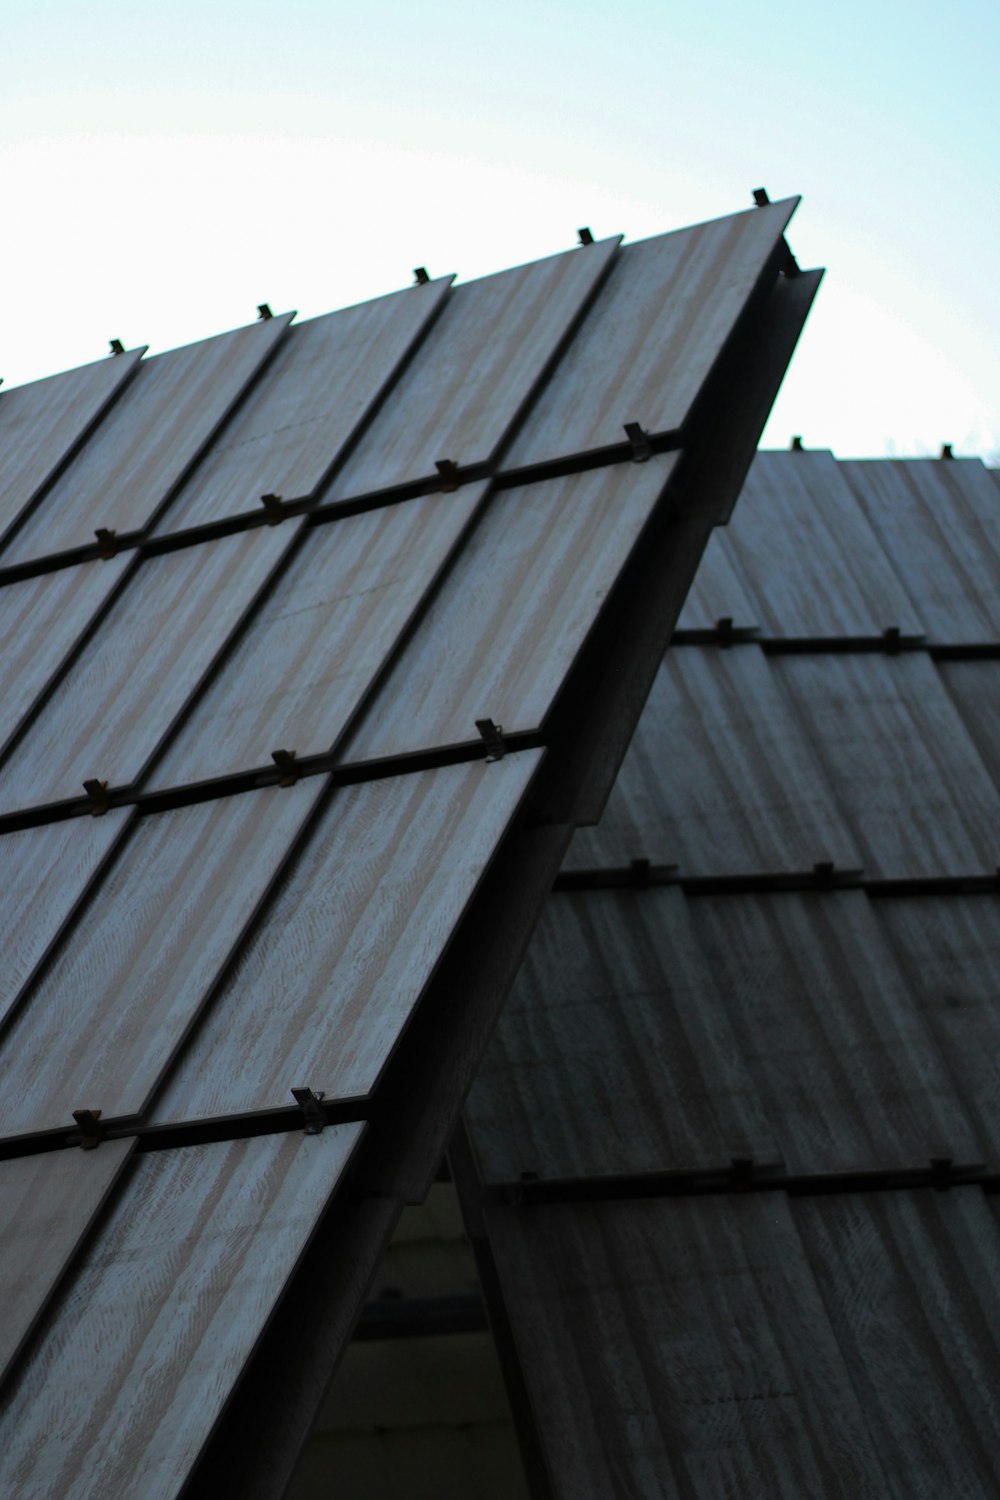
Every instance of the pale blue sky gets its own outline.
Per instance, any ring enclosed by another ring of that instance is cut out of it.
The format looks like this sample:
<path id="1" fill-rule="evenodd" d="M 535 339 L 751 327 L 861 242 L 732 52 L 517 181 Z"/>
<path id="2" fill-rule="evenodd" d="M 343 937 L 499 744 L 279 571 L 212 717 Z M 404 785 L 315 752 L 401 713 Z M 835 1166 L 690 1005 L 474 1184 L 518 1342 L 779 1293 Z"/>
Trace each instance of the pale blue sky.
<path id="1" fill-rule="evenodd" d="M 962 452 L 1000 455 L 1000 209 L 1000 0 L 956 0 L 950 9 L 916 0 L 848 0 L 826 9 L 800 4 L 545 3 L 369 5 L 252 0 L 208 5 L 0 0 L 0 168 L 5 190 L 5 301 L 0 371 L 10 385 L 102 355 L 110 336 L 163 349 L 251 320 L 259 300 L 308 316 L 406 284 L 416 264 L 469 277 L 572 245 L 579 225 L 635 239 L 748 206 L 754 186 L 804 197 L 788 237 L 801 264 L 829 270 L 764 440 L 783 447 L 793 432 L 843 455 L 933 452 L 946 440 Z"/>

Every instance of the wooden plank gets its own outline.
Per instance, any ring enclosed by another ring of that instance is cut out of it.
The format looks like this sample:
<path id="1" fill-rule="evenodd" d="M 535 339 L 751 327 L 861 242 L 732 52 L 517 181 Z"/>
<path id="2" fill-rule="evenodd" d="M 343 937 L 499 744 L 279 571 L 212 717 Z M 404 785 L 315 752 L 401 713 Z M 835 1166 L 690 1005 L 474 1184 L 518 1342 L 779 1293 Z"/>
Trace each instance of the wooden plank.
<path id="1" fill-rule="evenodd" d="M 436 460 L 449 459 L 464 467 L 489 462 L 606 270 L 620 240 L 616 237 L 458 286 L 450 296 L 446 310 L 395 389 L 391 399 L 327 491 L 326 499 L 356 496 L 436 476 Z"/>
<path id="2" fill-rule="evenodd" d="M 468 485 L 456 494 L 434 494 L 350 516 L 311 530 L 152 777 L 154 786 L 184 783 L 268 763 L 271 751 L 284 747 L 300 755 L 330 750 L 432 587 L 483 498 L 485 485 Z"/>
<path id="3" fill-rule="evenodd" d="M 331 1098 L 364 1095 L 372 1091 L 541 760 L 541 752 L 526 751 L 489 764 L 484 760 L 339 788 L 313 831 L 309 842 L 247 944 L 210 1011 L 173 1070 L 153 1113 L 163 1122 L 288 1104 L 290 1088 L 305 1085 Z"/>
<path id="4" fill-rule="evenodd" d="M 920 612 L 933 641 L 956 644 L 1000 641 L 1000 537 L 995 494 L 989 473 L 978 460 L 887 460 L 841 463 L 841 468 L 913 599 L 919 600 Z"/>
<path id="5" fill-rule="evenodd" d="M 627 865 L 634 857 L 678 865 L 684 875 L 729 874 L 811 870 L 815 862 L 832 861 L 842 868 L 860 864 L 858 843 L 844 827 L 828 780 L 801 725 L 780 671 L 754 644 L 728 648 L 685 646 L 669 651 L 659 671 L 599 826 L 579 830 L 570 849 L 569 869 Z"/>
<path id="6" fill-rule="evenodd" d="M 699 952 L 689 971 L 722 996 L 739 1055 L 753 1083 L 789 1172 L 802 1173 L 926 1167 L 933 1157 L 970 1163 L 983 1160 L 984 1138 L 966 1106 L 963 1092 L 930 1026 L 916 976 L 899 965 L 879 918 L 881 908 L 860 891 L 699 897 L 690 899 L 688 917 Z"/>
<path id="7" fill-rule="evenodd" d="M 637 422 L 650 434 L 680 433 L 734 328 L 756 293 L 777 275 L 781 239 L 799 199 L 791 199 L 625 246 L 607 284 L 505 458 L 505 468 L 514 471 L 566 455 L 586 453 L 625 442 L 624 423 Z"/>
<path id="8" fill-rule="evenodd" d="M 936 663 L 938 672 L 952 701 L 996 788 L 1000 791 L 1000 660 L 941 660 Z"/>
<path id="9" fill-rule="evenodd" d="M 32 974 L 76 906 L 93 874 L 123 828 L 127 814 L 124 810 L 112 810 L 103 817 L 74 819 L 5 834 L 0 839 L 0 867 L 3 871 L 4 898 L 0 905 L 0 949 L 5 957 L 0 970 L 0 1023 L 5 1020 Z"/>
<path id="10" fill-rule="evenodd" d="M 291 843 L 323 791 L 323 778 L 312 778 L 288 789 L 276 787 L 200 803 L 140 819 L 116 862 L 69 933 L 61 949 L 0 1042 L 0 1068 L 13 1083 L 0 1097 L 0 1133 L 11 1134 L 70 1125 L 74 1108 L 100 1108 L 104 1119 L 139 1113 L 268 888 Z M 292 1078 L 279 1102 L 290 1105 Z"/>
<path id="11" fill-rule="evenodd" d="M 1000 799 L 929 658 L 918 652 L 893 656 L 874 654 L 801 655 L 772 657 L 772 666 L 793 698 L 817 757 L 845 814 L 847 829 L 861 851 L 866 872 L 872 876 L 962 875 L 995 870 L 997 864 Z"/>
<path id="12" fill-rule="evenodd" d="M 712 532 L 697 572 L 677 621 L 677 629 L 713 629 L 721 618 L 729 618 L 735 628 L 757 627 L 759 621 L 736 562 L 729 536 L 729 527 L 718 527 Z"/>
<path id="13" fill-rule="evenodd" d="M 524 1172 L 546 1177 L 597 1177 L 683 1169 L 728 1170 L 733 1157 L 775 1163 L 780 1153 L 734 1036 L 722 989 L 705 960 L 688 903 L 679 891 L 661 888 L 643 892 L 605 891 L 554 894 L 548 902 L 466 1104 L 466 1118 L 484 1179 L 517 1183 Z"/>
<path id="14" fill-rule="evenodd" d="M 890 626 L 907 635 L 920 634 L 924 628 L 876 534 L 832 455 L 827 452 L 793 453 L 764 452 L 755 456 L 728 531 L 731 548 L 754 599 L 755 618 L 768 634 L 779 638 L 847 636 L 876 637 Z"/>
<path id="15" fill-rule="evenodd" d="M 19 387 L 0 392 L 0 543 L 61 464 L 67 459 L 124 385 L 145 351 L 145 346 Z"/>
<path id="16" fill-rule="evenodd" d="M 3 1317 L 0 1321 L 0 1377 L 4 1377 L 54 1291 L 133 1146 L 131 1138 L 103 1143 L 100 1149 L 85 1152 L 72 1148 L 0 1162 L 0 1235 L 3 1245 Z"/>
<path id="17" fill-rule="evenodd" d="M 29 711 L 78 644 L 82 636 L 135 558 L 125 553 L 111 559 L 68 567 L 0 587 L 0 750 L 11 742 Z"/>
<path id="18" fill-rule="evenodd" d="M 296 1133 L 147 1154 L 139 1158 L 107 1221 L 39 1327 L 0 1416 L 0 1488 L 9 1496 L 91 1500 L 96 1495 L 142 1495 L 143 1500 L 174 1500 L 236 1382 L 359 1139 L 363 1126 L 341 1124 L 313 1137 Z"/>
<path id="19" fill-rule="evenodd" d="M 293 315 L 289 313 L 145 360 L 128 387 L 84 449 L 54 485 L 41 505 L 3 551 L 3 564 L 19 562 L 94 542 L 95 528 L 110 528 L 122 534 L 145 527 L 279 341 Z"/>
<path id="20" fill-rule="evenodd" d="M 81 795 L 83 781 L 93 777 L 118 785 L 134 782 L 294 537 L 290 527 L 262 527 L 147 559 L 0 771 L 0 809 L 7 811 Z"/>
<path id="21" fill-rule="evenodd" d="M 169 532 L 258 507 L 262 494 L 275 494 L 288 501 L 314 496 L 334 462 L 357 432 L 372 404 L 382 395 L 400 363 L 441 306 L 453 278 L 445 277 L 294 325 L 262 377 L 159 523 L 157 532 Z"/>
<path id="22" fill-rule="evenodd" d="M 939 1194 L 932 1190 L 793 1199 L 791 1213 L 813 1268 L 830 1322 L 850 1372 L 885 1479 L 885 1492 L 901 1500 L 937 1500 L 944 1496 L 992 1500 L 1000 1486 L 1000 1304 L 995 1271 L 1000 1244 L 995 1201 L 973 1186 Z"/>
<path id="23" fill-rule="evenodd" d="M 676 464 L 676 455 L 665 455 L 642 465 L 625 464 L 494 493 L 455 564 L 344 749 L 344 759 L 365 759 L 477 739 L 475 720 L 489 717 L 509 731 L 539 728 L 629 554 L 635 546 Z"/>
<path id="24" fill-rule="evenodd" d="M 486 1220 L 504 1297 L 547 1452 L 555 1495 L 573 1500 L 656 1495 L 664 1500 L 715 1500 L 736 1495 L 857 1500 L 886 1494 L 881 1467 L 784 1198 L 771 1194 L 487 1210 Z"/>

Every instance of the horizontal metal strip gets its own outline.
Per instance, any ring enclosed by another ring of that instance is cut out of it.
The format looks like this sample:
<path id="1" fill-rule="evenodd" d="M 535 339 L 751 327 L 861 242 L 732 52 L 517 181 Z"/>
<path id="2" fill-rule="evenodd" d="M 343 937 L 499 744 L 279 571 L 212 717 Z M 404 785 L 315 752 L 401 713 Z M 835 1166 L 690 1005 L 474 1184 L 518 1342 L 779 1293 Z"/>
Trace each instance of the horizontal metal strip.
<path id="1" fill-rule="evenodd" d="M 339 763 L 337 751 L 297 758 L 293 750 L 273 765 L 247 769 L 205 781 L 145 792 L 129 786 L 103 788 L 84 798 L 75 798 L 0 815 L 0 834 L 81 816 L 100 815 L 113 807 L 134 806 L 142 816 L 274 785 L 291 785 L 298 780 L 317 775 L 331 775 L 332 785 L 350 785 L 473 761 L 494 753 L 490 746 L 470 737 L 469 741 L 372 760 Z M 501 735 L 504 753 L 544 747 L 545 741 L 541 731 L 522 731 Z"/>
<path id="2" fill-rule="evenodd" d="M 789 1174 L 781 1164 L 757 1163 L 749 1159 L 734 1159 L 728 1168 L 647 1173 L 597 1178 L 542 1179 L 525 1172 L 518 1182 L 484 1185 L 484 1200 L 495 1204 L 527 1206 L 549 1204 L 616 1201 L 630 1199 L 772 1191 L 801 1195 L 931 1188 L 938 1190 L 974 1184 L 991 1191 L 1000 1191 L 1000 1174 L 983 1163 L 957 1163 L 948 1158 L 934 1158 L 926 1164 L 907 1168 L 871 1169 L 847 1172 Z"/>
<path id="3" fill-rule="evenodd" d="M 1000 866 L 995 874 L 973 874 L 956 876 L 877 878 L 866 877 L 861 869 L 840 869 L 828 863 L 819 863 L 807 871 L 771 872 L 685 876 L 675 864 L 653 865 L 647 859 L 636 858 L 627 866 L 565 870 L 560 872 L 553 886 L 555 892 L 624 888 L 641 889 L 656 886 L 678 886 L 688 896 L 820 891 L 861 890 L 873 898 L 881 897 L 992 894 L 1000 892 Z"/>

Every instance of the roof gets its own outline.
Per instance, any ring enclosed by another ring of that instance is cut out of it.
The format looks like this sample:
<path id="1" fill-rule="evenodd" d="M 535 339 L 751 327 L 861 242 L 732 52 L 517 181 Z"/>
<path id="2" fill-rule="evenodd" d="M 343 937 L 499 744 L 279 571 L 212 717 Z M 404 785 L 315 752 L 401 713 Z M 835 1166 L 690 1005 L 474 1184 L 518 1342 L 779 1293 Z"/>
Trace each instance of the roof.
<path id="1" fill-rule="evenodd" d="M 713 535 L 600 822 L 577 832 L 468 1102 L 469 1153 L 455 1152 L 460 1184 L 498 1288 L 490 1316 L 506 1324 L 545 1458 L 541 1492 L 579 1500 L 620 1492 L 680 1496 L 993 1495 L 996 1491 L 1000 1230 L 995 1058 L 1000 1050 L 1000 842 L 1000 623 L 996 477 L 975 460 L 836 462 L 828 452 L 759 453 L 729 525 Z"/>
<path id="2" fill-rule="evenodd" d="M 203 1493 L 278 1494 L 364 1298 L 368 1276 L 404 1203 L 422 1198 L 572 829 L 604 798 L 711 528 L 728 513 L 820 277 L 797 269 L 783 237 L 794 199 L 627 247 L 605 240 L 455 288 L 446 277 L 299 325 L 287 314 L 163 355 L 133 353 L 0 395 L 4 457 L 0 551 L 0 847 L 7 876 L 0 1028 L 1 1236 L 12 1280 L 6 1304 L 0 1485 L 12 1497 Z"/>

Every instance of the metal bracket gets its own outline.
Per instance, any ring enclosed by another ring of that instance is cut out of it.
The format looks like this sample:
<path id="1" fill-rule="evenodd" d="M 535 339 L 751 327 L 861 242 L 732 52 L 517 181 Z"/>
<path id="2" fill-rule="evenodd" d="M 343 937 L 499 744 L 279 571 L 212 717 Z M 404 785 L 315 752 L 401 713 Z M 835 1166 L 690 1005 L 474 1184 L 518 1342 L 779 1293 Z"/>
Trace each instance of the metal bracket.
<path id="1" fill-rule="evenodd" d="M 83 785 L 91 804 L 91 811 L 93 816 L 99 816 L 105 814 L 109 809 L 110 804 L 107 795 L 108 781 L 91 778 L 84 781 Z"/>
<path id="2" fill-rule="evenodd" d="M 304 1134 L 313 1135 L 322 1133 L 327 1123 L 320 1101 L 324 1098 L 324 1091 L 314 1091 L 307 1087 L 293 1087 L 291 1092 L 302 1111 L 306 1121 Z"/>
<path id="3" fill-rule="evenodd" d="M 296 764 L 297 752 L 284 749 L 278 749 L 271 753 L 271 758 L 281 773 L 279 786 L 286 787 L 294 786 L 298 779 L 298 769 Z"/>
<path id="4" fill-rule="evenodd" d="M 104 1131 L 99 1122 L 101 1110 L 80 1109 L 72 1111 L 73 1117 L 81 1131 L 82 1137 L 80 1144 L 81 1149 L 88 1150 L 96 1148 L 104 1138 Z"/>
<path id="5" fill-rule="evenodd" d="M 456 461 L 451 459 L 440 459 L 434 462 L 442 481 L 440 488 L 442 492 L 450 493 L 458 489 L 459 485 L 458 465 Z"/>
<path id="6" fill-rule="evenodd" d="M 629 422 L 624 424 L 624 430 L 632 450 L 632 458 L 634 462 L 645 462 L 651 457 L 652 451 L 649 436 L 638 422 Z"/>
<path id="7" fill-rule="evenodd" d="M 769 195 L 766 189 L 762 187 L 758 187 L 753 190 L 753 198 L 754 202 L 757 207 L 764 207 L 770 203 Z"/>
<path id="8" fill-rule="evenodd" d="M 281 496 L 273 493 L 261 494 L 260 500 L 268 516 L 268 524 L 279 524 L 284 518 L 285 514 L 284 503 Z"/>
<path id="9" fill-rule="evenodd" d="M 125 353 L 125 347 L 122 341 L 117 338 L 112 338 L 109 343 L 111 354 L 116 356 Z"/>
<path id="10" fill-rule="evenodd" d="M 258 318 L 261 321 L 267 321 L 272 319 L 273 315 L 272 311 L 268 303 L 264 302 L 257 306 Z"/>
<path id="11" fill-rule="evenodd" d="M 475 720 L 476 727 L 487 749 L 486 762 L 494 762 L 503 758 L 506 752 L 506 745 L 503 737 L 502 726 L 487 718 Z"/>
<path id="12" fill-rule="evenodd" d="M 426 268 L 421 266 L 414 269 L 415 285 L 424 285 L 429 284 L 431 278 Z"/>
<path id="13" fill-rule="evenodd" d="M 802 440 L 801 436 L 796 435 L 791 438 L 790 447 L 790 451 L 800 453 L 804 451 Z"/>
<path id="14" fill-rule="evenodd" d="M 100 527 L 95 529 L 94 533 L 100 546 L 100 556 L 102 560 L 109 560 L 117 554 L 116 535 L 116 529 Z"/>
<path id="15" fill-rule="evenodd" d="M 940 457 L 943 460 L 954 460 L 953 448 L 953 444 L 949 443 L 943 443 L 941 448 Z"/>
<path id="16" fill-rule="evenodd" d="M 588 246 L 594 243 L 594 237 L 589 227 L 581 227 L 578 231 L 579 244 L 584 247 Z"/>

